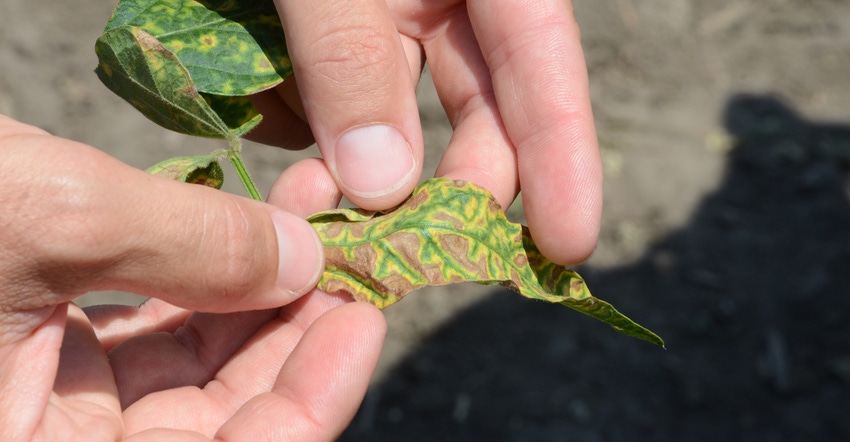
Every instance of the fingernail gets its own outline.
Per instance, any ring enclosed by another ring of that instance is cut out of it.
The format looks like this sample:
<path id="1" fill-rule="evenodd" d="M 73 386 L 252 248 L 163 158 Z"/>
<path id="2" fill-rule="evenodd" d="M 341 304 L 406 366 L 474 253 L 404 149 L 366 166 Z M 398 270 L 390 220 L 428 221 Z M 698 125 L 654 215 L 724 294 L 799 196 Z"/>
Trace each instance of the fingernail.
<path id="1" fill-rule="evenodd" d="M 295 296 L 303 294 L 315 286 L 321 275 L 324 265 L 321 241 L 316 232 L 308 222 L 290 213 L 281 211 L 271 215 L 272 220 L 277 234 L 279 255 L 278 286 L 286 292 Z"/>
<path id="2" fill-rule="evenodd" d="M 415 162 L 411 149 L 407 141 L 397 129 L 386 125 L 369 125 L 354 128 L 343 134 L 337 142 L 335 153 L 336 170 L 341 184 L 352 194 L 367 198 L 389 195 L 406 184 L 414 174 Z"/>

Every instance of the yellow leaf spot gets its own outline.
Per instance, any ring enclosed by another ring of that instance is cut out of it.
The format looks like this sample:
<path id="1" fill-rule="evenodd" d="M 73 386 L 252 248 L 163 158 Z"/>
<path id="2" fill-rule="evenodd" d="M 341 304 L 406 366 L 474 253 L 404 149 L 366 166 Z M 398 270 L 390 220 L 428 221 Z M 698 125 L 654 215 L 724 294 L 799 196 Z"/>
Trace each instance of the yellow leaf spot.
<path id="1" fill-rule="evenodd" d="M 201 37 L 201 42 L 205 47 L 210 48 L 215 47 L 217 44 L 217 39 L 215 35 L 211 34 L 208 34 Z"/>
<path id="2" fill-rule="evenodd" d="M 178 40 L 173 40 L 169 42 L 168 41 L 168 45 L 172 51 L 173 52 L 178 52 L 182 50 L 187 46 L 185 42 Z"/>
<path id="3" fill-rule="evenodd" d="M 108 64 L 104 63 L 100 63 L 100 66 L 102 70 L 106 75 L 106 76 L 111 78 L 113 76 L 113 72 L 111 67 Z"/>
<path id="4" fill-rule="evenodd" d="M 254 55 L 253 60 L 253 66 L 255 71 L 259 73 L 270 72 L 274 71 L 274 68 L 268 59 L 261 53 Z"/>

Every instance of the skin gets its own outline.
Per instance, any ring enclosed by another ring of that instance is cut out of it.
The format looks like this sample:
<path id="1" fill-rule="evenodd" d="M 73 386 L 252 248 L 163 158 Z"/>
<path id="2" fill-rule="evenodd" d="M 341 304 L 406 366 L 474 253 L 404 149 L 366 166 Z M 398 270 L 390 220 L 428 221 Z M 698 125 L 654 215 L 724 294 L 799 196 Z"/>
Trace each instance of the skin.
<path id="1" fill-rule="evenodd" d="M 299 217 L 335 206 L 340 195 L 321 160 L 304 161 L 280 176 L 268 205 L 199 186 L 181 184 L 145 174 L 85 145 L 56 137 L 0 116 L 0 173 L 4 178 L 0 201 L 0 321 L 0 440 L 226 440 L 330 440 L 343 432 L 362 400 L 378 358 L 387 324 L 375 307 L 313 290 L 323 256 L 313 229 Z M 154 297 L 140 307 L 100 306 L 83 312 L 68 301 L 89 290 L 124 289 Z M 280 262 L 292 263 L 279 272 Z"/>
<path id="2" fill-rule="evenodd" d="M 455 131 L 437 170 L 438 176 L 471 181 L 491 191 L 503 207 L 508 207 L 520 190 L 531 233 L 544 255 L 560 264 L 574 264 L 587 258 L 595 246 L 599 232 L 602 196 L 602 171 L 590 102 L 586 67 L 570 0 L 309 0 L 299 1 L 275 0 L 285 29 L 295 75 L 276 89 L 256 96 L 254 101 L 268 122 L 251 135 L 259 141 L 291 148 L 304 148 L 315 140 L 338 186 L 355 205 L 374 210 L 387 209 L 404 200 L 421 177 L 424 147 L 414 93 L 423 63 L 427 60 L 443 106 Z M 358 129 L 378 126 L 394 128 L 397 137 L 375 130 L 360 131 L 358 145 L 345 137 Z"/>

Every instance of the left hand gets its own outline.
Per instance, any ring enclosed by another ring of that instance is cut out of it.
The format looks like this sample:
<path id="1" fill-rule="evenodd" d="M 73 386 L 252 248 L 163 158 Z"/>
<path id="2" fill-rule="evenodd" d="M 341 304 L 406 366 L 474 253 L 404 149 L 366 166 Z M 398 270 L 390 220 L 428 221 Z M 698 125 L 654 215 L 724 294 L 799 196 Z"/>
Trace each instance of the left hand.
<path id="1" fill-rule="evenodd" d="M 100 390 L 118 392 L 123 409 L 123 428 L 132 440 L 162 440 L 170 436 L 178 440 L 205 440 L 215 437 L 225 440 L 331 440 L 339 436 L 354 416 L 364 396 L 381 351 L 386 324 L 381 312 L 367 303 L 349 303 L 350 299 L 315 290 L 279 309 L 223 314 L 196 313 L 153 298 L 138 308 L 95 307 L 87 311 L 92 323 L 81 312 L 72 310 L 64 342 L 58 384 L 67 379 L 67 389 L 78 388 L 80 378 L 101 384 Z M 334 207 L 340 195 L 321 160 L 305 160 L 286 171 L 271 189 L 269 202 L 301 217 Z M 100 344 L 105 347 L 116 384 L 107 386 L 109 378 Z M 91 368 L 102 367 L 101 374 Z"/>
<path id="2" fill-rule="evenodd" d="M 0 192 L 0 289 L 0 440 L 175 440 L 244 439 L 331 440 L 344 430 L 362 402 L 381 349 L 387 323 L 375 307 L 311 289 L 320 268 L 321 249 L 310 226 L 299 217 L 335 206 L 340 195 L 321 160 L 309 160 L 293 166 L 276 182 L 268 205 L 200 186 L 183 184 L 150 175 L 123 164 L 93 148 L 56 137 L 0 116 L 0 168 L 6 181 Z M 68 301 L 88 290 L 128 289 L 154 297 L 140 307 L 102 306 L 81 310 Z"/>

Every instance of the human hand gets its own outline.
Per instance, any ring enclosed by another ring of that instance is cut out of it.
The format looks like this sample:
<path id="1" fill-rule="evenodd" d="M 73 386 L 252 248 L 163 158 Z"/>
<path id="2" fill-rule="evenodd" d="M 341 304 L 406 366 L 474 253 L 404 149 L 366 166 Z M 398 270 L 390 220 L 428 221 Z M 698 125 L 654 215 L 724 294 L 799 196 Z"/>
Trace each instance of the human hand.
<path id="1" fill-rule="evenodd" d="M 420 178 L 423 159 L 423 142 L 414 91 L 424 62 L 427 58 L 437 90 L 455 132 L 437 170 L 438 176 L 471 181 L 490 190 L 503 207 L 508 207 L 521 189 L 530 230 L 543 254 L 562 265 L 584 260 L 594 249 L 601 219 L 602 173 L 590 103 L 586 67 L 570 0 L 511 1 L 489 0 L 411 2 L 395 0 L 352 1 L 348 0 L 299 1 L 275 0 L 286 32 L 295 80 L 287 80 L 275 90 L 255 96 L 255 103 L 268 118 L 252 136 L 260 141 L 292 148 L 305 147 L 315 139 L 330 170 L 347 197 L 360 207 L 376 210 L 392 207 L 408 196 Z"/>
<path id="2" fill-rule="evenodd" d="M 298 164 L 280 178 L 269 201 L 295 213 L 209 189 L 161 179 L 129 167 L 96 150 L 0 117 L 0 170 L 5 182 L 0 191 L 0 390 L 0 440 L 143 439 L 332 439 L 344 429 L 361 402 L 378 357 L 386 325 L 380 313 L 371 304 L 355 303 L 314 290 L 302 297 L 317 281 L 323 258 L 315 231 L 297 216 L 331 207 L 338 198 L 338 191 L 318 159 Z M 100 306 L 83 313 L 69 301 L 86 291 L 117 288 L 155 297 L 139 307 Z M 286 190 L 298 186 L 301 193 L 290 199 Z"/>

